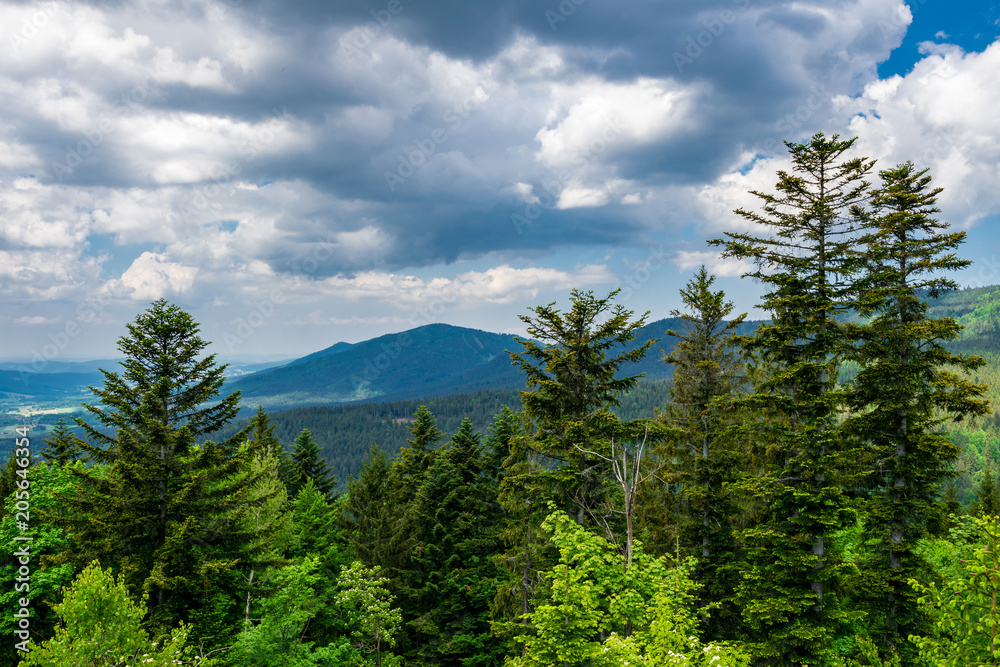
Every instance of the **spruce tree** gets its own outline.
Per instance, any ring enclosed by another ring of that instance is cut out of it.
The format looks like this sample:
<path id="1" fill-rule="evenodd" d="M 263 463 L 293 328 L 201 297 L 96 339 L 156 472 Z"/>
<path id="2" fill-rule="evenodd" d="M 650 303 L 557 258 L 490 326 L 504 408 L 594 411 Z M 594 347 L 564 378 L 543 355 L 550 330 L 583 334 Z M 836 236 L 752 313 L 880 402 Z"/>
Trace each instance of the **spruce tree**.
<path id="1" fill-rule="evenodd" d="M 870 566 L 876 582 L 863 590 L 880 592 L 869 608 L 871 618 L 884 626 L 875 630 L 882 645 L 902 651 L 906 659 L 916 659 L 908 637 L 921 632 L 925 621 L 908 580 L 917 576 L 923 565 L 914 550 L 940 510 L 937 503 L 959 450 L 940 429 L 946 421 L 986 413 L 988 406 L 981 396 L 985 388 L 960 375 L 984 366 L 984 359 L 952 353 L 944 344 L 957 338 L 962 329 L 953 318 L 928 318 L 926 299 L 957 288 L 956 283 L 940 274 L 969 265 L 953 253 L 964 240 L 964 232 L 946 233 L 948 225 L 933 218 L 940 188 L 932 189 L 927 169 L 918 171 L 908 162 L 880 172 L 880 187 L 874 192 L 869 209 L 856 211 L 865 223 L 857 311 L 866 321 L 853 327 L 854 351 L 851 356 L 860 369 L 849 387 L 849 405 L 853 412 L 845 429 L 866 448 L 867 477 L 866 538 L 872 549 Z"/>
<path id="2" fill-rule="evenodd" d="M 194 618 L 211 608 L 218 625 L 196 629 L 209 644 L 225 640 L 226 624 L 234 631 L 243 615 L 238 607 L 240 582 L 232 570 L 265 566 L 267 530 L 248 530 L 245 520 L 251 508 L 267 499 L 252 494 L 258 477 L 248 474 L 254 453 L 242 446 L 245 430 L 222 443 L 196 444 L 196 436 L 221 429 L 238 411 L 239 392 L 215 401 L 224 380 L 224 367 L 216 364 L 213 355 L 197 358 L 207 345 L 190 315 L 174 305 L 158 299 L 128 327 L 128 334 L 119 339 L 118 348 L 125 356 L 120 373 L 104 370 L 104 387 L 92 388 L 101 405 L 85 405 L 103 430 L 77 419 L 89 439 L 80 446 L 99 466 L 69 469 L 80 481 L 74 494 L 64 498 L 67 514 L 47 517 L 73 534 L 77 547 L 61 556 L 82 563 L 97 559 L 121 573 L 133 594 L 148 594 L 151 625 L 163 629 Z"/>
<path id="3" fill-rule="evenodd" d="M 325 495 L 330 496 L 337 484 L 326 460 L 320 456 L 318 445 L 307 428 L 302 430 L 295 440 L 291 455 L 292 462 L 293 478 L 289 491 L 294 497 L 308 480 L 312 480 L 316 488 Z"/>
<path id="4" fill-rule="evenodd" d="M 484 469 L 482 444 L 467 417 L 451 439 L 450 447 L 435 459 L 418 491 L 413 504 L 413 526 L 418 539 L 414 568 L 421 575 L 414 591 L 415 603 L 410 611 L 416 614 L 415 618 L 403 618 L 417 631 L 411 658 L 420 664 L 497 665 L 502 664 L 501 643 L 490 634 L 490 604 L 495 596 L 498 571 L 493 559 L 499 550 L 500 510 L 493 473 Z"/>
<path id="5" fill-rule="evenodd" d="M 44 440 L 46 445 L 42 450 L 41 454 L 47 463 L 55 463 L 63 465 L 79 459 L 79 449 L 78 440 L 68 428 L 65 418 L 60 418 L 57 423 L 50 437 Z"/>
<path id="6" fill-rule="evenodd" d="M 844 156 L 855 141 L 816 135 L 806 144 L 788 144 L 793 172 L 778 171 L 777 194 L 752 191 L 762 202 L 761 212 L 738 209 L 736 214 L 767 229 L 766 235 L 730 233 L 709 243 L 723 247 L 723 257 L 752 262 L 756 268 L 747 274 L 762 283 L 767 290 L 760 305 L 772 318 L 744 340 L 747 352 L 759 354 L 774 370 L 745 401 L 766 412 L 771 420 L 748 423 L 748 436 L 773 444 L 771 469 L 746 492 L 767 501 L 767 511 L 762 523 L 744 532 L 750 562 L 737 596 L 745 618 L 761 637 L 760 651 L 770 665 L 821 665 L 830 659 L 837 622 L 846 617 L 835 595 L 843 570 L 831 536 L 852 520 L 851 503 L 844 491 L 856 454 L 849 450 L 838 429 L 841 396 L 837 386 L 837 369 L 848 342 L 840 321 L 854 305 L 855 250 L 860 224 L 850 210 L 866 201 L 870 184 L 865 180 L 874 161 Z M 753 434 L 753 427 L 767 425 L 769 433 Z"/>
<path id="7" fill-rule="evenodd" d="M 406 441 L 408 445 L 401 450 L 399 456 L 393 463 L 393 482 L 398 486 L 401 502 L 408 503 L 413 499 L 426 471 L 430 468 L 439 452 L 436 448 L 444 434 L 436 425 L 435 417 L 425 406 L 420 405 L 414 416 L 414 422 L 409 428 L 411 435 Z"/>
<path id="8" fill-rule="evenodd" d="M 610 440 L 621 430 L 621 421 L 609 410 L 620 405 L 620 398 L 633 388 L 642 374 L 617 377 L 622 367 L 641 360 L 654 340 L 629 347 L 639 329 L 644 326 L 648 312 L 633 321 L 633 312 L 613 302 L 620 290 L 616 289 L 600 300 L 590 291 L 572 290 L 570 311 L 564 313 L 557 310 L 554 303 L 530 309 L 534 315 L 519 315 L 533 339 L 519 339 L 524 351 L 510 354 L 514 363 L 525 372 L 528 389 L 520 392 L 525 415 L 535 430 L 515 448 L 517 456 L 541 456 L 552 471 L 545 474 L 553 494 L 567 510 L 572 510 L 580 523 L 602 503 L 606 496 L 607 467 L 601 459 L 582 451 L 586 449 L 607 456 Z"/>
<path id="9" fill-rule="evenodd" d="M 730 595 L 735 585 L 733 567 L 734 536 L 733 526 L 739 510 L 728 488 L 735 480 L 738 454 L 725 436 L 738 414 L 731 404 L 745 378 L 743 363 L 737 347 L 736 333 L 745 318 L 745 313 L 727 321 L 734 304 L 726 301 L 724 292 L 711 290 L 715 279 L 703 265 L 680 293 L 688 312 L 672 311 L 671 315 L 684 320 L 684 328 L 679 332 L 667 331 L 667 335 L 677 337 L 677 344 L 664 360 L 673 366 L 670 402 L 661 416 L 675 430 L 663 457 L 673 462 L 670 480 L 679 487 L 686 500 L 684 514 L 681 518 L 686 540 L 700 557 L 698 579 L 704 582 L 703 602 L 717 604 Z M 717 611 L 712 617 L 712 631 L 720 631 Z"/>
<path id="10" fill-rule="evenodd" d="M 987 517 L 1000 516 L 1000 491 L 997 484 L 996 475 L 987 464 L 982 474 L 981 480 L 975 491 L 976 498 L 970 507 L 970 515 L 976 517 L 983 516 Z"/>
<path id="11" fill-rule="evenodd" d="M 379 568 L 392 580 L 398 583 L 403 568 L 408 565 L 413 539 L 407 528 L 404 506 L 399 497 L 400 489 L 394 484 L 391 466 L 387 461 L 384 450 L 373 444 L 357 478 L 349 479 L 347 497 L 341 508 L 342 513 L 340 521 L 347 535 L 348 541 L 355 556 L 368 567 Z"/>
<path id="12" fill-rule="evenodd" d="M 272 423 L 268 414 L 264 409 L 262 405 L 258 405 L 256 412 L 249 420 L 249 441 L 255 448 L 271 452 L 278 459 L 279 477 L 287 488 L 291 488 L 295 480 L 295 475 L 291 458 L 287 451 L 274 434 L 276 424 Z"/>

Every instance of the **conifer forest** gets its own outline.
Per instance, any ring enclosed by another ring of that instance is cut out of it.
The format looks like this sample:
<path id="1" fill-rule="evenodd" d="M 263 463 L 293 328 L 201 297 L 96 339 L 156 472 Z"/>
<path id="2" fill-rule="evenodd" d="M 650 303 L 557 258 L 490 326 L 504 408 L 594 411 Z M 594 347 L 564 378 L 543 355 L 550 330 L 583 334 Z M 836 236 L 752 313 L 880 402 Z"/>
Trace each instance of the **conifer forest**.
<path id="1" fill-rule="evenodd" d="M 447 437 L 428 402 L 415 403 L 405 447 L 389 453 L 375 440 L 349 477 L 313 427 L 279 439 L 272 415 L 224 388 L 225 374 L 189 312 L 166 300 L 155 300 L 120 333 L 120 370 L 104 370 L 81 417 L 42 434 L 23 426 L 2 474 L 0 625 L 0 664 L 30 667 L 135 667 L 146 666 L 288 667 L 887 666 L 951 667 L 1000 664 L 1000 489 L 996 488 L 1000 441 L 989 383 L 993 361 L 962 345 L 963 323 L 928 304 L 959 289 L 950 274 L 971 264 L 961 255 L 965 235 L 940 219 L 931 171 L 911 162 L 889 165 L 858 155 L 854 139 L 817 134 L 803 143 L 787 143 L 791 168 L 732 215 L 732 230 L 709 242 L 761 287 L 762 323 L 751 328 L 704 266 L 682 288 L 669 350 L 633 341 L 650 316 L 627 309 L 617 291 L 572 290 L 563 302 L 532 306 L 520 318 L 528 335 L 508 355 L 524 386 L 479 429 L 468 414 Z M 655 356 L 673 371 L 645 411 L 622 409 L 644 385 L 629 365 Z M 248 420 L 236 420 L 240 409 L 256 410 Z"/>

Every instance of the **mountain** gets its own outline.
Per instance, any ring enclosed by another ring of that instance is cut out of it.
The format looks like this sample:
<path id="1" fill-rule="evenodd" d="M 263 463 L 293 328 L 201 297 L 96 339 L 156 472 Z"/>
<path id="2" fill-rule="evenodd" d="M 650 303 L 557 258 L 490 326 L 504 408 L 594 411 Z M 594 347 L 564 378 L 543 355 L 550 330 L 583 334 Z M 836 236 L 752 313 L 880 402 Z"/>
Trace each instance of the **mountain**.
<path id="1" fill-rule="evenodd" d="M 340 343 L 282 366 L 227 382 L 226 391 L 241 390 L 244 405 L 262 404 L 270 408 L 357 402 L 378 398 L 384 400 L 433 396 L 487 389 L 511 389 L 523 382 L 519 372 L 510 366 L 508 351 L 521 348 L 513 336 L 442 324 L 431 324 L 404 332 L 382 336 L 355 344 Z"/>

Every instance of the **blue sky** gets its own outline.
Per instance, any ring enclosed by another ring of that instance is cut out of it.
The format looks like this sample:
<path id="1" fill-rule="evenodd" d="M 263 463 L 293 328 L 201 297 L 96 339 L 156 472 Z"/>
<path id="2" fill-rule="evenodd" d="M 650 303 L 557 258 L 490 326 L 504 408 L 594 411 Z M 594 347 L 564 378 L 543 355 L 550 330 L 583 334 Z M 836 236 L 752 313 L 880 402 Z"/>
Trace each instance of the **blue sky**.
<path id="1" fill-rule="evenodd" d="M 678 291 L 702 262 L 709 266 L 740 310 L 754 311 L 758 286 L 739 278 L 741 266 L 720 260 L 704 241 L 745 224 L 731 210 L 755 204 L 747 190 L 771 188 L 786 162 L 782 140 L 801 141 L 817 131 L 858 137 L 857 150 L 887 167 L 908 159 L 930 168 L 943 193 L 940 218 L 969 233 L 962 254 L 975 263 L 957 278 L 965 285 L 1000 284 L 999 232 L 1000 90 L 1000 9 L 996 2 L 780 0 L 562 0 L 306 2 L 235 0 L 49 2 L 0 2 L 0 325 L 4 330 L 2 357 L 64 360 L 112 356 L 125 326 L 154 299 L 164 297 L 191 311 L 221 355 L 297 355 L 435 321 L 519 334 L 519 315 L 535 304 L 565 301 L 573 286 L 605 293 L 618 286 L 628 307 L 663 318 L 679 305 Z"/>

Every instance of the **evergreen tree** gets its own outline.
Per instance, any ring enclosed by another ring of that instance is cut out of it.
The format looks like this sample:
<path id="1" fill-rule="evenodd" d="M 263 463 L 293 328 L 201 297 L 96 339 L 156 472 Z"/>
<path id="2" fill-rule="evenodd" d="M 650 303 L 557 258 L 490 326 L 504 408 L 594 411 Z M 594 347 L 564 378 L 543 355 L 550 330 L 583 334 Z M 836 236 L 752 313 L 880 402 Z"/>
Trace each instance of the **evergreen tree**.
<path id="1" fill-rule="evenodd" d="M 607 479 L 604 462 L 582 450 L 608 454 L 608 444 L 621 427 L 620 421 L 610 412 L 610 408 L 620 406 L 620 397 L 633 388 L 641 375 L 616 377 L 622 366 L 642 359 L 653 340 L 629 347 L 639 329 L 644 326 L 648 312 L 637 320 L 631 320 L 633 312 L 612 301 L 620 290 L 615 290 L 605 299 L 597 299 L 593 293 L 572 290 L 571 309 L 564 314 L 556 310 L 554 303 L 532 308 L 533 316 L 519 316 L 534 340 L 519 339 L 524 351 L 510 354 L 514 363 L 526 373 L 528 389 L 521 392 L 524 414 L 533 423 L 534 433 L 520 443 L 519 456 L 539 455 L 554 465 L 554 470 L 546 475 L 554 493 L 566 509 L 574 508 L 579 523 L 604 500 Z"/>
<path id="2" fill-rule="evenodd" d="M 490 604 L 496 594 L 497 570 L 493 558 L 499 550 L 500 509 L 497 502 L 495 480 L 491 471 L 484 470 L 482 445 L 469 420 L 465 419 L 451 440 L 450 447 L 435 459 L 414 499 L 413 525 L 419 540 L 414 566 L 421 576 L 415 591 L 414 618 L 404 618 L 416 632 L 415 646 L 420 647 L 410 655 L 418 664 L 439 665 L 498 665 L 502 662 L 501 643 L 490 634 Z"/>
<path id="3" fill-rule="evenodd" d="M 414 422 L 409 428 L 412 437 L 406 440 L 408 446 L 401 450 L 398 459 L 393 462 L 393 479 L 399 490 L 401 503 L 408 503 L 413 499 L 425 473 L 430 467 L 438 454 L 437 446 L 444 434 L 436 425 L 434 415 L 422 404 L 416 412 Z"/>
<path id="4" fill-rule="evenodd" d="M 987 464 L 983 472 L 981 480 L 976 490 L 976 498 L 973 502 L 970 508 L 970 515 L 975 517 L 984 516 L 989 517 L 1000 516 L 1000 491 L 997 484 L 996 475 Z"/>
<path id="5" fill-rule="evenodd" d="M 307 428 L 303 430 L 295 440 L 291 455 L 294 478 L 289 490 L 292 495 L 297 494 L 307 481 L 312 480 L 316 488 L 325 495 L 330 496 L 336 484 L 335 480 L 326 461 L 320 456 L 318 445 Z"/>
<path id="6" fill-rule="evenodd" d="M 958 284 L 939 273 L 966 267 L 970 262 L 957 258 L 953 251 L 964 239 L 964 232 L 944 233 L 948 226 L 934 219 L 936 198 L 942 189 L 930 189 L 931 177 L 908 162 L 880 172 L 881 187 L 873 194 L 870 211 L 861 213 L 867 228 L 862 258 L 865 275 L 859 282 L 858 312 L 869 321 L 852 328 L 857 347 L 852 357 L 860 367 L 849 389 L 849 404 L 854 413 L 846 429 L 868 449 L 867 537 L 875 552 L 871 555 L 874 579 L 862 589 L 881 594 L 872 602 L 871 617 L 885 620 L 878 634 L 882 644 L 903 652 L 906 659 L 915 659 L 908 637 L 922 632 L 925 616 L 918 611 L 913 590 L 908 583 L 923 567 L 914 549 L 939 511 L 938 499 L 959 449 L 939 430 L 946 420 L 987 413 L 987 403 L 981 397 L 985 387 L 972 383 L 955 371 L 972 372 L 985 364 L 982 358 L 952 353 L 943 344 L 958 337 L 961 328 L 953 318 L 928 318 L 925 296 L 936 297 L 944 291 L 956 289 Z"/>
<path id="7" fill-rule="evenodd" d="M 85 405 L 105 432 L 78 420 L 91 442 L 81 442 L 81 448 L 101 465 L 90 468 L 69 468 L 79 481 L 75 494 L 64 498 L 67 514 L 48 518 L 73 534 L 77 547 L 61 557 L 82 562 L 98 559 L 122 574 L 131 591 L 149 595 L 151 625 L 164 629 L 220 606 L 212 614 L 219 624 L 193 630 L 211 644 L 225 639 L 219 635 L 237 629 L 241 618 L 239 579 L 232 570 L 264 566 L 266 531 L 247 530 L 244 518 L 251 508 L 266 499 L 252 492 L 258 477 L 247 474 L 254 453 L 240 445 L 244 432 L 222 443 L 195 444 L 195 436 L 220 429 L 237 412 L 239 392 L 213 403 L 224 380 L 224 366 L 217 366 L 212 355 L 198 360 L 198 353 L 207 345 L 190 315 L 160 299 L 128 326 L 128 334 L 120 339 L 118 347 L 126 356 L 121 374 L 104 371 L 105 386 L 94 390 L 102 406 Z"/>
<path id="8" fill-rule="evenodd" d="M 727 487 L 735 480 L 738 454 L 724 436 L 737 415 L 731 402 L 745 378 L 745 371 L 738 351 L 735 332 L 745 319 L 744 314 L 726 322 L 733 309 L 732 303 L 725 301 L 725 292 L 711 290 L 715 279 L 703 266 L 680 293 L 688 312 L 672 311 L 671 315 L 685 321 L 681 332 L 667 331 L 667 335 L 677 337 L 677 344 L 664 360 L 674 367 L 670 401 L 661 418 L 677 430 L 669 441 L 675 450 L 667 453 L 673 464 L 671 481 L 678 485 L 686 499 L 683 523 L 686 541 L 696 548 L 700 557 L 698 579 L 705 582 L 703 602 L 717 604 L 735 588 L 733 565 L 734 537 L 732 524 L 739 511 Z M 718 623 L 714 613 L 712 624 L 717 633 Z"/>
<path id="9" fill-rule="evenodd" d="M 278 460 L 279 477 L 284 485 L 290 489 L 295 481 L 295 474 L 292 460 L 287 451 L 281 444 L 274 434 L 277 425 L 271 422 L 270 417 L 261 404 L 249 422 L 249 440 L 254 448 L 270 451 Z"/>
<path id="10" fill-rule="evenodd" d="M 355 557 L 368 567 L 379 568 L 398 585 L 401 569 L 408 564 L 413 539 L 408 531 L 399 496 L 399 488 L 393 483 L 391 470 L 384 451 L 373 444 L 357 478 L 348 480 L 347 500 L 342 505 L 341 522 Z"/>
<path id="11" fill-rule="evenodd" d="M 43 448 L 41 453 L 45 461 L 49 463 L 56 463 L 63 465 L 79 459 L 79 449 L 78 440 L 69 429 L 64 418 L 59 418 L 50 438 L 43 440 L 47 446 Z"/>
<path id="12" fill-rule="evenodd" d="M 766 228 L 771 235 L 732 233 L 710 242 L 723 247 L 723 256 L 753 262 L 757 267 L 748 274 L 768 287 L 761 307 L 771 313 L 771 319 L 746 339 L 746 348 L 764 359 L 775 370 L 746 400 L 779 421 L 749 423 L 749 429 L 767 424 L 774 442 L 774 465 L 767 475 L 755 480 L 748 494 L 767 499 L 768 508 L 764 523 L 745 532 L 750 562 L 737 596 L 745 619 L 762 634 L 761 652 L 775 665 L 823 664 L 830 659 L 837 623 L 846 617 L 835 596 L 842 569 L 830 537 L 852 520 L 851 503 L 844 491 L 855 454 L 848 449 L 838 430 L 841 396 L 837 389 L 837 367 L 848 343 L 840 321 L 853 305 L 859 223 L 850 211 L 867 200 L 869 184 L 865 179 L 874 161 L 843 157 L 855 141 L 816 135 L 806 144 L 787 143 L 794 173 L 778 172 L 777 194 L 752 191 L 764 203 L 760 213 L 739 209 L 735 213 Z"/>

